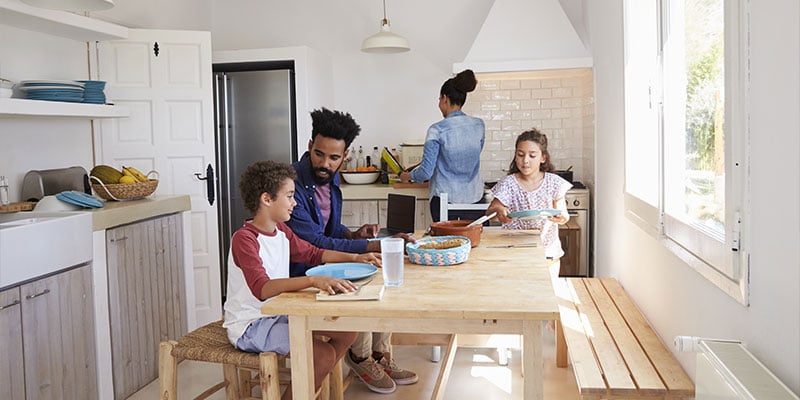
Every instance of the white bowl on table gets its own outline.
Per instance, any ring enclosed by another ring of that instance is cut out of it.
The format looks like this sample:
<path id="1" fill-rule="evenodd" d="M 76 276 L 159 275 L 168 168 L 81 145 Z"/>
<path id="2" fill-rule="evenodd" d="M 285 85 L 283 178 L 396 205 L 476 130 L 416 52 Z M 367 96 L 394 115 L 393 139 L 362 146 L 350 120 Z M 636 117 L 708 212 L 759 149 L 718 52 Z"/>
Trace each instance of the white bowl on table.
<path id="1" fill-rule="evenodd" d="M 349 184 L 369 184 L 374 183 L 378 179 L 380 175 L 380 171 L 361 171 L 351 172 L 341 171 L 340 173 L 345 182 Z"/>

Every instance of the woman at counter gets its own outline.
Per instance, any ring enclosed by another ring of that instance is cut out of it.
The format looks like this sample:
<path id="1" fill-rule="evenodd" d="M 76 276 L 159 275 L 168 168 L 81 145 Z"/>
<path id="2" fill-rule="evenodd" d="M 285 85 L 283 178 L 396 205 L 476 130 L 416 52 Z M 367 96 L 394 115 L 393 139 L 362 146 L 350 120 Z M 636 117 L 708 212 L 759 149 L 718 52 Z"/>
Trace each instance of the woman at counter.
<path id="1" fill-rule="evenodd" d="M 430 179 L 430 205 L 431 215 L 434 221 L 439 221 L 440 194 L 447 193 L 449 201 L 453 203 L 479 203 L 483 195 L 483 183 L 479 176 L 480 164 L 480 155 L 485 141 L 485 126 L 483 120 L 465 114 L 461 109 L 466 100 L 467 94 L 475 89 L 477 81 L 473 72 L 468 69 L 445 81 L 440 90 L 438 106 L 444 119 L 430 126 L 427 133 L 423 150 L 423 159 L 417 167 L 410 171 L 404 171 L 399 175 L 402 182 L 423 182 Z M 483 210 L 450 211 L 448 219 L 476 219 L 483 215 Z"/>

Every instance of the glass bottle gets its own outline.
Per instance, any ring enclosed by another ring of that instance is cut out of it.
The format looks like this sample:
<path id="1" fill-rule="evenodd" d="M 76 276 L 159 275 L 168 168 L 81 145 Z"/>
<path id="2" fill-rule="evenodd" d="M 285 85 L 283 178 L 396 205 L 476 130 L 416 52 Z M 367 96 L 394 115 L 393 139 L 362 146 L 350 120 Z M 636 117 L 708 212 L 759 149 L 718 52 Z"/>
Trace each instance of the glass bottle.
<path id="1" fill-rule="evenodd" d="M 366 161 L 364 157 L 363 148 L 364 147 L 360 146 L 359 147 L 357 158 L 357 167 L 365 167 L 366 165 Z"/>
<path id="2" fill-rule="evenodd" d="M 374 146 L 372 151 L 371 158 L 372 165 L 376 168 L 380 168 L 380 164 L 381 158 L 380 153 L 378 149 L 378 146 Z"/>
<path id="3" fill-rule="evenodd" d="M 8 181 L 6 177 L 4 176 L 0 176 L 0 205 L 9 205 L 8 185 Z"/>

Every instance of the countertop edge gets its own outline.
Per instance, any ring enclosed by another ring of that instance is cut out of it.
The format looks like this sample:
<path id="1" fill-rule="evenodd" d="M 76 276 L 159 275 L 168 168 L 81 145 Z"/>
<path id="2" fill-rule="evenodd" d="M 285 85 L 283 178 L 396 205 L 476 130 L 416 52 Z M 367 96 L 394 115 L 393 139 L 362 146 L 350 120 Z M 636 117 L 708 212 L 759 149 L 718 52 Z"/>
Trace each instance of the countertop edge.
<path id="1" fill-rule="evenodd" d="M 91 211 L 92 219 L 92 231 L 100 231 L 117 226 L 123 225 L 157 216 L 192 210 L 191 209 L 191 200 L 189 195 L 178 195 L 168 196 L 164 196 L 154 196 L 139 200 L 127 201 L 120 202 L 114 201 L 109 201 L 105 202 L 104 207 L 99 209 L 95 209 Z"/>

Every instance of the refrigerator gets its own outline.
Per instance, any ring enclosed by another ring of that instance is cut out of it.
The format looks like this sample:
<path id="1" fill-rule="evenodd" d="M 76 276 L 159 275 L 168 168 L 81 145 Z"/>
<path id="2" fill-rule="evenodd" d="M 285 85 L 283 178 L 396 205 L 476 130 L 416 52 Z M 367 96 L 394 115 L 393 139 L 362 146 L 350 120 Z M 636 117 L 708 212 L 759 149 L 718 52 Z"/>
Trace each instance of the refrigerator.
<path id="1" fill-rule="evenodd" d="M 227 271 L 231 236 L 251 214 L 243 206 L 238 186 L 241 174 L 248 165 L 260 160 L 271 160 L 292 163 L 298 159 L 297 146 L 295 95 L 295 83 L 293 66 L 269 66 L 247 63 L 243 64 L 215 64 L 213 68 L 214 74 L 214 97 L 218 177 L 216 181 L 217 203 L 219 222 L 221 280 L 223 301 L 226 293 Z"/>

